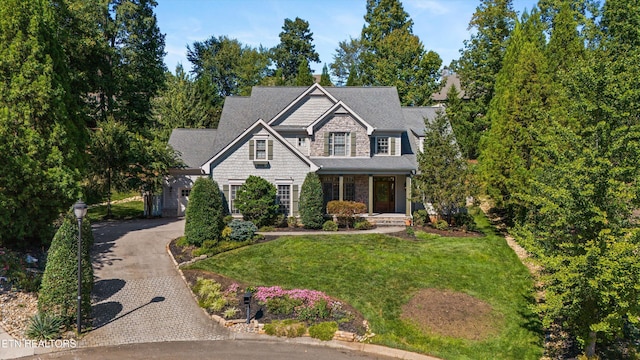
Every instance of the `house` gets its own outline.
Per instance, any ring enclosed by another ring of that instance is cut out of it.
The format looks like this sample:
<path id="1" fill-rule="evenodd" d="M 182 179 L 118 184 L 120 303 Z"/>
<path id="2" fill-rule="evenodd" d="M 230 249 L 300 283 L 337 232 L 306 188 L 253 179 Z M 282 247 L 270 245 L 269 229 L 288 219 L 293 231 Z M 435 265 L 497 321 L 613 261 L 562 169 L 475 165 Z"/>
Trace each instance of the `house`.
<path id="1" fill-rule="evenodd" d="M 163 215 L 168 216 L 183 216 L 192 184 L 198 177 L 209 176 L 218 183 L 228 205 L 230 213 L 240 215 L 234 203 L 236 192 L 249 175 L 261 176 L 275 185 L 282 213 L 286 216 L 297 216 L 300 189 L 308 172 L 316 172 L 321 179 L 325 203 L 332 200 L 351 200 L 366 203 L 369 216 L 387 214 L 402 218 L 411 216 L 414 205 L 411 201 L 411 180 L 417 169 L 416 155 L 424 138 L 424 119 L 434 119 L 439 107 L 401 107 L 395 87 L 323 87 L 316 83 L 309 87 L 254 87 L 250 97 L 228 97 L 225 102 L 218 129 L 175 129 L 168 143 L 180 153 L 185 167 L 172 170 L 164 185 L 163 198 Z"/>

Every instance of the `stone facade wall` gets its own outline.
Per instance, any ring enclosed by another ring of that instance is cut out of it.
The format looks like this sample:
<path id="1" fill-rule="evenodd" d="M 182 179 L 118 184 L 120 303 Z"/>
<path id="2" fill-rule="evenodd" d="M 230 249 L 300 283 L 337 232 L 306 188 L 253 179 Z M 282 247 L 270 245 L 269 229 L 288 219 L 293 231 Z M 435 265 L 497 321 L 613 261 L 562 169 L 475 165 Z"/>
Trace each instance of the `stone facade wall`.
<path id="1" fill-rule="evenodd" d="M 324 157 L 324 151 L 325 137 L 334 132 L 356 132 L 356 157 L 370 157 L 370 139 L 366 132 L 366 128 L 350 116 L 346 115 L 333 115 L 330 119 L 326 120 L 324 124 L 318 130 L 317 128 L 311 143 L 310 152 L 310 156 L 315 157 Z M 347 157 L 350 156 L 351 139 L 347 139 L 348 148 Z"/>

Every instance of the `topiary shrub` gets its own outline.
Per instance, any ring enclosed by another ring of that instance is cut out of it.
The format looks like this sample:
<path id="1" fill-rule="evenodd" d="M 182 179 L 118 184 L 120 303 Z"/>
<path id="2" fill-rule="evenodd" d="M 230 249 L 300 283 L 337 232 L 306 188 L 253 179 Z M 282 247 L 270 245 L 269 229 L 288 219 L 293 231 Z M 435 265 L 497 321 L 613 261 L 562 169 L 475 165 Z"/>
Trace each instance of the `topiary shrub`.
<path id="1" fill-rule="evenodd" d="M 219 241 L 222 238 L 221 233 L 224 227 L 224 211 L 221 194 L 218 185 L 212 178 L 202 177 L 197 179 L 191 191 L 188 205 L 186 210 L 185 231 L 185 235 L 188 243 L 192 245 L 201 246 L 205 240 Z"/>
<path id="2" fill-rule="evenodd" d="M 327 205 L 327 212 L 335 216 L 338 220 L 339 224 L 349 228 L 351 223 L 352 225 L 355 221 L 355 217 L 360 214 L 367 212 L 367 208 L 366 204 L 360 202 L 350 201 L 337 201 L 333 200 L 335 201 L 330 201 Z"/>
<path id="3" fill-rule="evenodd" d="M 310 326 L 308 330 L 311 337 L 324 341 L 328 341 L 333 339 L 335 333 L 338 329 L 338 323 L 331 321 L 333 322 L 323 322 Z"/>
<path id="4" fill-rule="evenodd" d="M 260 177 L 251 175 L 247 179 L 243 185 L 238 189 L 235 202 L 238 209 L 243 216 L 244 220 L 251 221 L 258 227 L 269 225 L 273 225 L 277 215 L 279 207 L 277 203 L 277 191 L 276 187 L 265 179 Z"/>
<path id="5" fill-rule="evenodd" d="M 249 221 L 234 220 L 227 225 L 232 230 L 228 237 L 232 241 L 244 241 L 252 239 L 258 229 L 257 229 L 256 225 Z"/>
<path id="6" fill-rule="evenodd" d="M 66 326 L 75 323 L 77 314 L 77 258 L 78 228 L 77 221 L 72 214 L 67 214 L 64 218 L 62 224 L 54 236 L 48 252 L 47 261 L 40 288 L 38 302 L 38 312 L 59 317 Z M 91 315 L 91 300 L 90 295 L 93 288 L 93 271 L 90 253 L 94 240 L 89 220 L 85 218 L 82 224 L 82 252 L 81 256 L 82 276 L 81 312 L 83 319 L 89 319 Z"/>
<path id="7" fill-rule="evenodd" d="M 415 225 L 422 226 L 426 225 L 429 221 L 429 215 L 427 211 L 423 209 L 415 211 L 414 210 L 413 216 L 413 220 Z"/>
<path id="8" fill-rule="evenodd" d="M 324 220 L 323 198 L 322 185 L 317 173 L 311 172 L 307 174 L 307 175 L 302 185 L 300 193 L 299 208 L 300 219 L 304 227 L 308 229 L 319 229 L 323 226 Z"/>
<path id="9" fill-rule="evenodd" d="M 325 222 L 322 227 L 323 231 L 336 231 L 338 230 L 338 226 L 334 221 L 330 220 L 329 220 Z"/>

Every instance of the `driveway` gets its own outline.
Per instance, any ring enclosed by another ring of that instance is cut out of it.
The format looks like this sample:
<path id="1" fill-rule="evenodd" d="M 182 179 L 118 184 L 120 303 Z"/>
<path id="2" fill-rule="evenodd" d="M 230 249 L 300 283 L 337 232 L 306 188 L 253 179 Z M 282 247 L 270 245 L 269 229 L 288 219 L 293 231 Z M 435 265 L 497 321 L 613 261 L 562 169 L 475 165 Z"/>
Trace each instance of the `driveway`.
<path id="1" fill-rule="evenodd" d="M 182 235 L 184 231 L 184 221 L 175 219 L 150 219 L 99 223 L 93 226 L 95 243 L 92 255 L 95 279 L 94 290 L 92 297 L 93 330 L 87 333 L 79 344 L 80 348 L 86 347 L 155 342 L 221 340 L 228 336 L 227 330 L 210 320 L 197 305 L 166 251 L 166 246 L 170 240 Z"/>

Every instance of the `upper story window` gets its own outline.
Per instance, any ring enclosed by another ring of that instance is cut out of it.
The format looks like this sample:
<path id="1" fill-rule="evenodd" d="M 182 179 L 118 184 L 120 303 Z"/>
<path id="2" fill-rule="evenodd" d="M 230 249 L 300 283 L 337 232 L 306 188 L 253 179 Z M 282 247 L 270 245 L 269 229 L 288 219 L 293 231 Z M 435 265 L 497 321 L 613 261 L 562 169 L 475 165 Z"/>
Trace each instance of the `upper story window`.
<path id="1" fill-rule="evenodd" d="M 258 160 L 266 160 L 267 158 L 267 149 L 266 140 L 255 140 L 255 159 Z"/>
<path id="2" fill-rule="evenodd" d="M 273 140 L 265 138 L 258 138 L 250 140 L 249 145 L 249 158 L 257 163 L 265 163 L 269 160 L 273 160 Z"/>
<path id="3" fill-rule="evenodd" d="M 302 147 L 306 146 L 306 138 L 304 137 L 298 137 L 297 140 L 298 147 Z"/>
<path id="4" fill-rule="evenodd" d="M 335 132 L 330 134 L 329 141 L 329 156 L 347 156 L 347 139 L 350 133 L 344 132 Z"/>
<path id="5" fill-rule="evenodd" d="M 383 154 L 388 155 L 390 152 L 390 144 L 389 137 L 376 137 L 376 142 L 375 153 L 378 154 Z"/>

